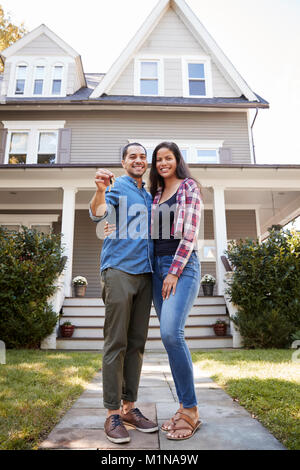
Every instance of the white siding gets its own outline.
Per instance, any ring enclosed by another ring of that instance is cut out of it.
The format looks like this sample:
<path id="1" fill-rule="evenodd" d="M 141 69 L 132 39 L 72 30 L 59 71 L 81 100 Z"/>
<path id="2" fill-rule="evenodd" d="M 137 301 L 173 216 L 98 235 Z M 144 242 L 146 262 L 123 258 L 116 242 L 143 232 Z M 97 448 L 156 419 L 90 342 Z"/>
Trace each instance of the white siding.
<path id="1" fill-rule="evenodd" d="M 28 44 L 18 51 L 18 55 L 35 55 L 48 56 L 55 55 L 53 56 L 60 55 L 65 56 L 67 55 L 66 51 L 61 48 L 51 39 L 45 34 L 42 34 L 33 40 Z"/>

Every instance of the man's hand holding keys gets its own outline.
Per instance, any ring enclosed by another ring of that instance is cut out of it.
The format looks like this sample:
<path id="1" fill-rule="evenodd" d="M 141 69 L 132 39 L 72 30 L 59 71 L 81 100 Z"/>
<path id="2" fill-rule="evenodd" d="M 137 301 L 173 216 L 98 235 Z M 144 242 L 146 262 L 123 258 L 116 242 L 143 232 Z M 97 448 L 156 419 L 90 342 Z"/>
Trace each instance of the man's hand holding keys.
<path id="1" fill-rule="evenodd" d="M 115 180 L 115 176 L 111 171 L 104 169 L 98 169 L 95 176 L 95 183 L 97 187 L 97 190 L 104 193 L 107 187 L 112 185 L 113 186 Z"/>

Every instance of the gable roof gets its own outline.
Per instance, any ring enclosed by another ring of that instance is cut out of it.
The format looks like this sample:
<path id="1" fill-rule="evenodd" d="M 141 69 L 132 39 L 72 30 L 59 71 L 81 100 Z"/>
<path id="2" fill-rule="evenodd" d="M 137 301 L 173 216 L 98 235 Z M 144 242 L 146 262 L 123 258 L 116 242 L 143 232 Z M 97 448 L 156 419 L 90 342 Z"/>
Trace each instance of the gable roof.
<path id="1" fill-rule="evenodd" d="M 112 66 L 104 78 L 95 89 L 90 97 L 91 99 L 100 97 L 103 93 L 107 93 L 125 69 L 134 55 L 142 46 L 169 8 L 173 8 L 174 10 L 202 46 L 204 46 L 216 64 L 223 73 L 227 80 L 237 92 L 244 96 L 250 101 L 259 101 L 256 95 L 241 76 L 214 40 L 194 13 L 189 7 L 184 0 L 160 0 L 136 34 Z"/>
<path id="2" fill-rule="evenodd" d="M 70 56 L 74 58 L 78 57 L 80 55 L 64 41 L 59 37 L 45 25 L 41 23 L 41 25 L 25 35 L 20 39 L 16 42 L 7 48 L 1 51 L 1 56 L 5 59 L 13 55 L 16 55 L 18 51 L 38 37 L 44 34 L 50 38 L 53 41 L 61 48 Z"/>

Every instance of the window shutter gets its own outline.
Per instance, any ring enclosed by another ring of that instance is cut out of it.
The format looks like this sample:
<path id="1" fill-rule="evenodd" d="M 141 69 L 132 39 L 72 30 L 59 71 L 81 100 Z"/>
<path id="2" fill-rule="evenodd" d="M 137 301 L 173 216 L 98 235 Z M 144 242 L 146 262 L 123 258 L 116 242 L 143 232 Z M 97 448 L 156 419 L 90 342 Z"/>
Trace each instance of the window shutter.
<path id="1" fill-rule="evenodd" d="M 0 131 L 0 164 L 4 164 L 5 154 L 6 145 L 7 135 L 7 129 L 3 128 L 1 128 Z"/>
<path id="2" fill-rule="evenodd" d="M 63 164 L 66 163 L 70 163 L 71 151 L 71 129 L 60 129 L 59 131 L 58 142 L 58 146 L 57 163 Z"/>
<path id="3" fill-rule="evenodd" d="M 221 148 L 219 149 L 220 163 L 222 163 L 227 164 L 232 163 L 232 153 L 231 148 Z"/>

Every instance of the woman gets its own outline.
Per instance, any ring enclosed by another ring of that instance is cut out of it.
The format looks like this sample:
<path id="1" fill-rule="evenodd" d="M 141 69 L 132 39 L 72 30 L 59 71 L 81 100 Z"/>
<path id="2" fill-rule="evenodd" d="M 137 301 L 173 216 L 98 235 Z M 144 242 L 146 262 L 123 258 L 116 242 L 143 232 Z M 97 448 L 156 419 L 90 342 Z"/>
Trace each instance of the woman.
<path id="1" fill-rule="evenodd" d="M 200 219 L 202 199 L 198 183 L 193 179 L 177 145 L 172 142 L 163 142 L 154 149 L 150 174 L 150 191 L 153 197 L 151 220 L 151 236 L 154 241 L 153 301 L 160 323 L 161 338 L 168 354 L 171 370 L 175 385 L 180 407 L 174 416 L 163 424 L 161 429 L 167 432 L 166 438 L 174 440 L 181 440 L 190 438 L 201 425 L 198 412 L 193 373 L 193 366 L 190 352 L 184 338 L 184 326 L 189 313 L 198 294 L 200 282 L 200 268 L 196 248 Z M 113 231 L 105 228 L 105 236 Z"/>
<path id="2" fill-rule="evenodd" d="M 153 197 L 151 234 L 154 239 L 154 252 L 155 256 L 153 280 L 153 302 L 160 321 L 161 337 L 167 352 L 179 402 L 181 407 L 172 419 L 163 424 L 162 430 L 168 431 L 167 438 L 179 440 L 190 438 L 200 426 L 194 382 L 191 355 L 184 338 L 184 326 L 189 313 L 198 294 L 200 282 L 200 268 L 196 248 L 200 219 L 202 198 L 199 186 L 193 179 L 177 145 L 171 142 L 163 142 L 156 147 L 153 153 L 150 175 L 150 191 Z M 170 211 L 170 217 L 164 217 Z"/>

